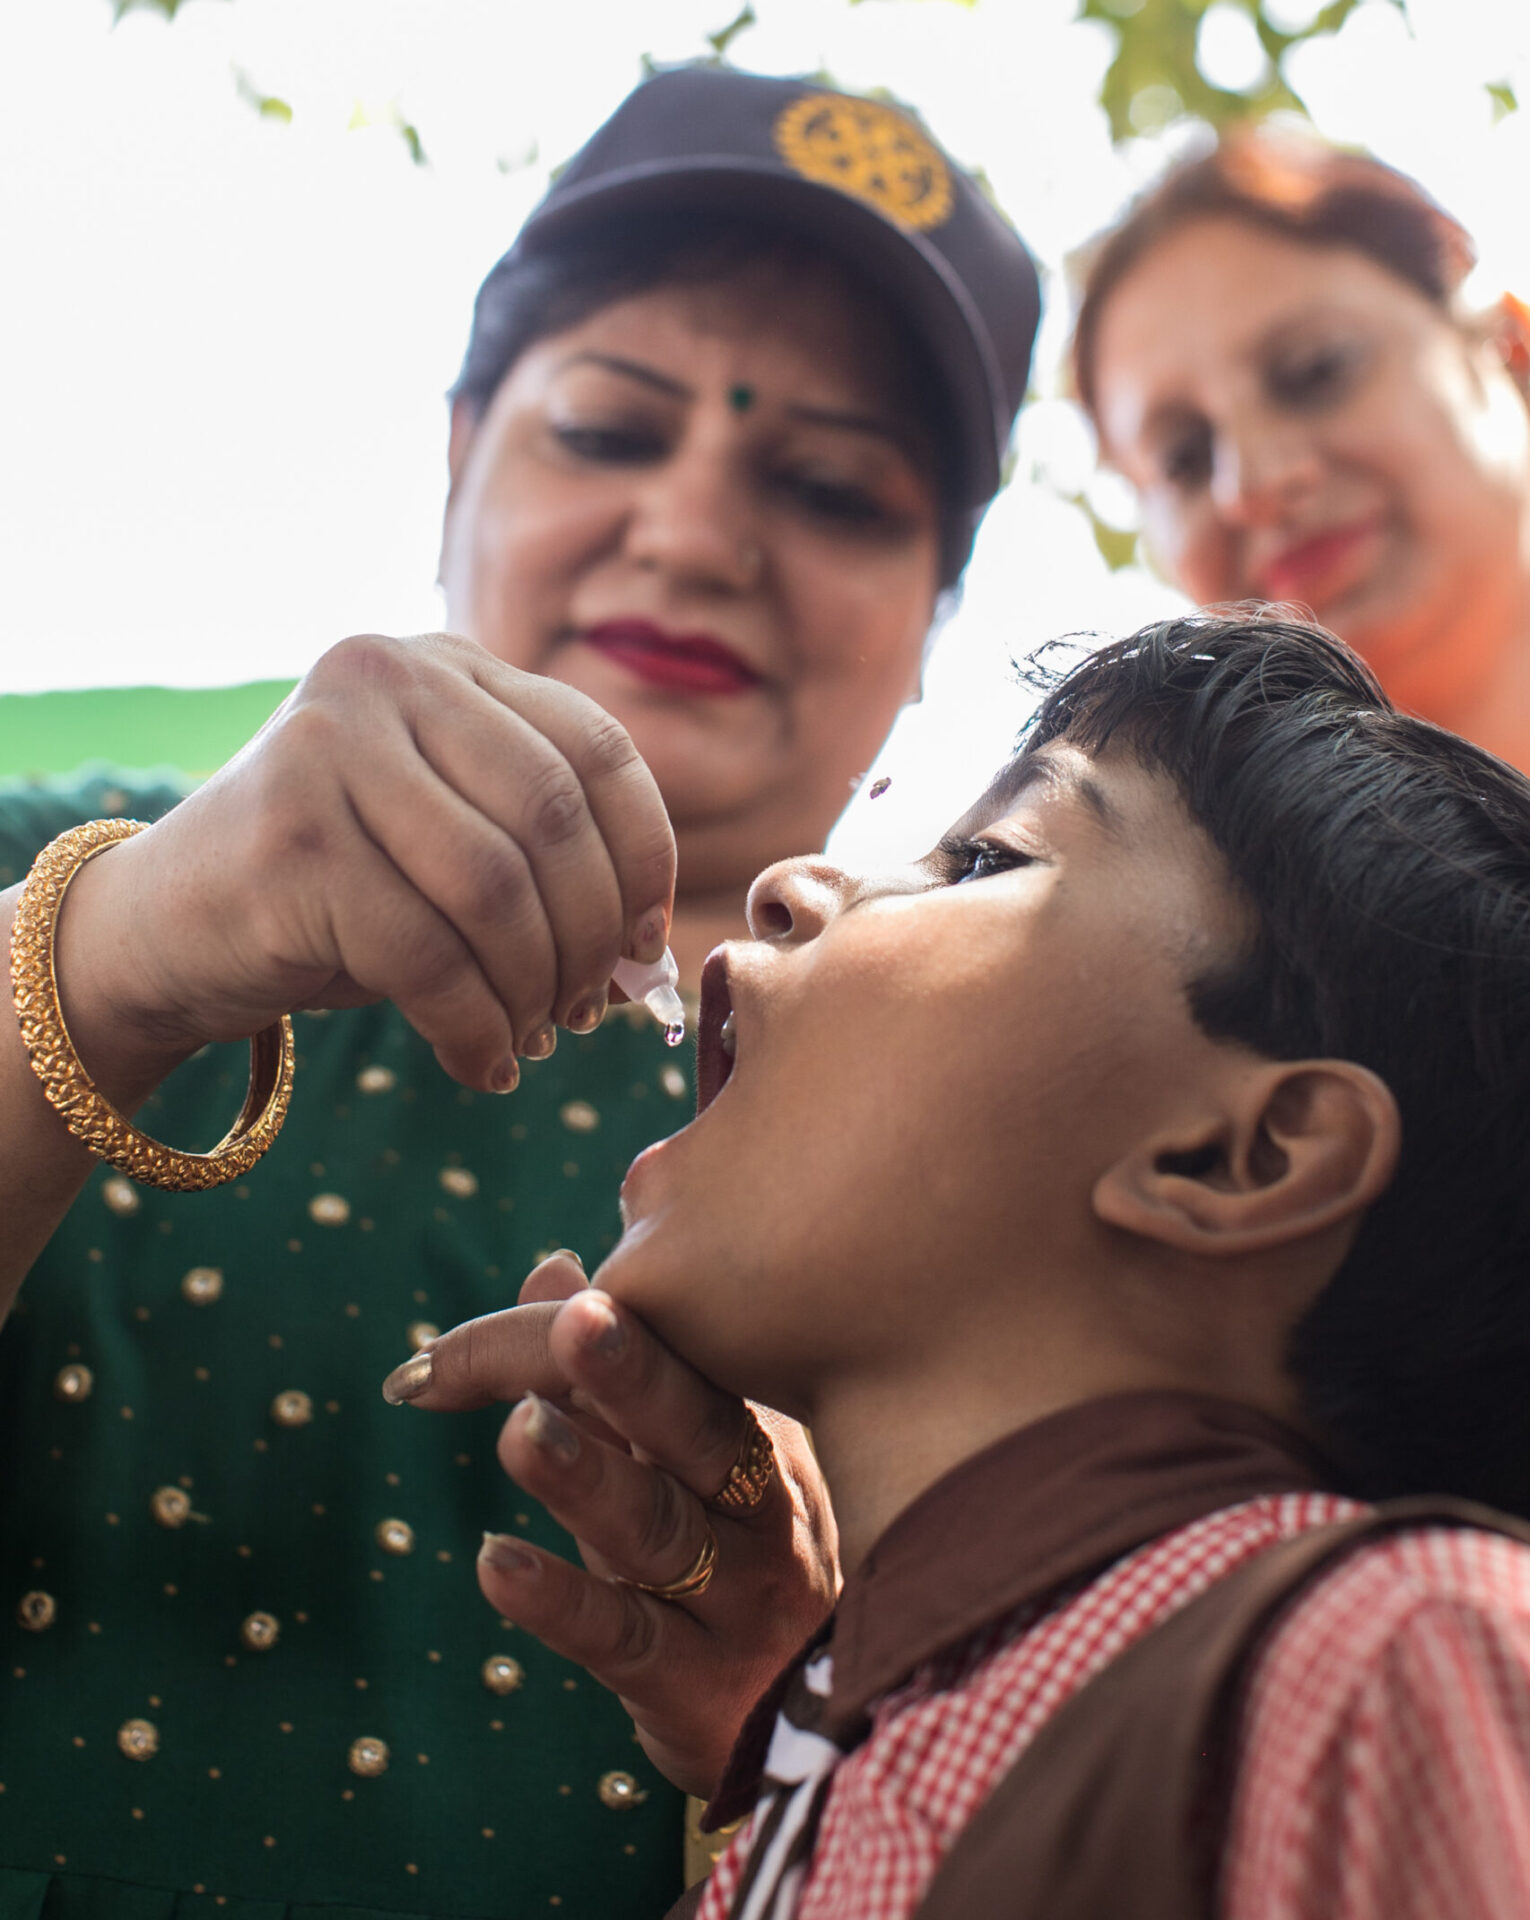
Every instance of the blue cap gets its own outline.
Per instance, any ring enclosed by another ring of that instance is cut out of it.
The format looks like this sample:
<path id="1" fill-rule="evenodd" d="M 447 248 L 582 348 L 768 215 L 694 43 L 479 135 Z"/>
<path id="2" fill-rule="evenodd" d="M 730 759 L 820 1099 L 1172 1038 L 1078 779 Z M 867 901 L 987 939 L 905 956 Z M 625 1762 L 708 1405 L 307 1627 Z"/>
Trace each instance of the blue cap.
<path id="1" fill-rule="evenodd" d="M 956 166 L 912 116 L 897 107 L 827 89 L 814 81 L 758 76 L 719 68 L 689 67 L 666 71 L 636 87 L 560 174 L 480 293 L 480 321 L 498 273 L 615 213 L 690 205 L 758 213 L 822 242 L 827 252 L 850 263 L 885 294 L 926 349 L 947 390 L 960 506 L 978 510 L 998 491 L 1009 434 L 1026 388 L 1040 304 L 1037 270 L 1017 235 L 971 176 Z"/>

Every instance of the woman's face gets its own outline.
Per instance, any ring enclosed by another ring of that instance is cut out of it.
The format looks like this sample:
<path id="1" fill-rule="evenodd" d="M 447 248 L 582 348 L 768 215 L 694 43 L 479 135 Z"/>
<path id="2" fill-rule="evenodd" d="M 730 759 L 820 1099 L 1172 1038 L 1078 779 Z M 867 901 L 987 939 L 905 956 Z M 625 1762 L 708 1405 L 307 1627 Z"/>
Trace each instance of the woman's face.
<path id="1" fill-rule="evenodd" d="M 1043 1338 L 1051 1288 L 1060 1308 L 1106 1266 L 1091 1198 L 1100 1173 L 1177 1102 L 1207 1057 L 1224 1050 L 1194 1024 L 1184 984 L 1242 943 L 1246 930 L 1219 859 L 1168 780 L 1117 754 L 1094 759 L 1058 742 L 1016 762 L 927 860 L 891 873 L 855 876 L 819 859 L 787 862 L 762 875 L 750 895 L 751 940 L 727 943 L 706 963 L 698 1038 L 698 1118 L 636 1160 L 623 1187 L 624 1235 L 596 1279 L 723 1385 L 798 1412 L 809 1412 L 821 1381 L 915 1365 L 927 1376 L 949 1355 L 988 1351 L 1000 1375 L 1016 1363 L 994 1296 L 1027 1288 L 1025 1339 Z"/>
<path id="2" fill-rule="evenodd" d="M 1447 723 L 1481 696 L 1504 647 L 1521 634 L 1530 611 L 1524 541 L 1530 525 L 1530 420 L 1494 346 L 1470 336 L 1409 284 L 1360 252 L 1341 246 L 1309 246 L 1231 217 L 1204 218 L 1174 230 L 1132 267 L 1106 299 L 1096 339 L 1095 376 L 1103 450 L 1142 495 L 1145 535 L 1160 566 L 1199 603 L 1255 598 L 1302 603 L 1367 657 L 1398 702 Z"/>
<path id="3" fill-rule="evenodd" d="M 680 840 L 683 889 L 741 886 L 770 859 L 819 845 L 916 684 L 937 581 L 937 511 L 932 458 L 898 405 L 894 356 L 879 327 L 829 273 L 789 280 L 762 269 L 717 286 L 664 286 L 610 305 L 565 332 L 538 341 L 515 362 L 481 421 L 454 420 L 453 475 L 440 570 L 450 624 L 514 665 L 557 678 L 587 693 L 626 727 L 657 778 Z"/>

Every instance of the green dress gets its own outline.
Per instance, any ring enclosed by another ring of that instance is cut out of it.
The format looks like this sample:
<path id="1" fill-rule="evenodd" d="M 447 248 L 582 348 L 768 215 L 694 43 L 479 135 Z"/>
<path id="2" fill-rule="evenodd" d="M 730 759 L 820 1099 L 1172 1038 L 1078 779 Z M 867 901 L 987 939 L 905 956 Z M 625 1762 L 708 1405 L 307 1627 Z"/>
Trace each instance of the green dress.
<path id="1" fill-rule="evenodd" d="M 592 1268 L 615 1241 L 618 1182 L 635 1152 L 688 1117 L 690 1053 L 669 1051 L 650 1018 L 625 1010 L 528 1070 L 507 1099 L 461 1090 L 390 1005 L 298 1018 L 295 1096 L 281 1139 L 245 1181 L 204 1194 L 159 1193 L 98 1169 L 36 1267 L 0 1340 L 0 1405 L 6 1473 L 0 1563 L 0 1918 L 274 1920 L 284 1912 L 650 1918 L 681 1891 L 682 1800 L 649 1766 L 615 1697 L 488 1608 L 473 1577 L 481 1530 L 505 1529 L 567 1553 L 568 1537 L 501 1473 L 493 1448 L 504 1410 L 446 1416 L 386 1406 L 379 1384 L 422 1335 L 512 1302 L 525 1272 L 550 1248 L 571 1245 Z M 103 774 L 0 792 L 0 885 L 22 878 L 39 846 L 77 820 L 117 813 L 152 819 L 179 791 Z M 177 1072 L 139 1117 L 169 1142 L 203 1149 L 226 1128 L 242 1100 L 248 1049 L 209 1048 Z"/>

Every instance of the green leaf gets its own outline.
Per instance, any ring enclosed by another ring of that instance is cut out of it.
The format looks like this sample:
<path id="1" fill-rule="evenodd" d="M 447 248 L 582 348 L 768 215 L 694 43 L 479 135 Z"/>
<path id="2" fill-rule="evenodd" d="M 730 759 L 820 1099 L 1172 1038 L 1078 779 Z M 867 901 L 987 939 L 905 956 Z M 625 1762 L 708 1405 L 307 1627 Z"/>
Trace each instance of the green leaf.
<path id="1" fill-rule="evenodd" d="M 1080 0 L 1076 18 L 1100 21 L 1116 35 L 1116 51 L 1102 83 L 1101 96 L 1115 142 L 1154 132 L 1175 120 L 1191 115 L 1221 129 L 1238 120 L 1283 109 L 1305 114 L 1307 107 L 1285 78 L 1283 63 L 1292 46 L 1338 31 L 1362 0 L 1329 0 L 1309 25 L 1296 32 L 1283 32 L 1268 21 L 1262 0 L 1235 0 L 1249 15 L 1271 64 L 1266 80 L 1245 94 L 1213 86 L 1197 68 L 1196 48 L 1201 19 L 1211 0 Z M 1405 0 L 1387 1 L 1406 16 Z"/>
<path id="2" fill-rule="evenodd" d="M 252 106 L 259 116 L 283 124 L 292 124 L 293 111 L 289 103 L 275 95 L 266 93 L 253 83 L 247 74 L 237 66 L 234 70 L 235 85 L 240 98 Z"/>
<path id="3" fill-rule="evenodd" d="M 143 11 L 158 13 L 167 20 L 172 20 L 187 0 L 112 0 L 114 24 L 130 12 Z"/>
<path id="4" fill-rule="evenodd" d="M 1058 496 L 1081 512 L 1089 524 L 1096 546 L 1110 570 L 1114 572 L 1134 563 L 1138 557 L 1138 536 L 1135 531 L 1114 527 L 1097 513 L 1083 492 Z"/>
<path id="5" fill-rule="evenodd" d="M 1508 115 L 1517 111 L 1519 104 L 1514 88 L 1508 81 L 1484 83 L 1493 107 L 1493 118 L 1495 125 Z"/>
<path id="6" fill-rule="evenodd" d="M 730 46 L 738 36 L 756 23 L 757 17 L 751 1 L 747 1 L 735 18 L 726 26 L 714 33 L 704 36 L 712 48 L 718 62 L 726 61 Z"/>

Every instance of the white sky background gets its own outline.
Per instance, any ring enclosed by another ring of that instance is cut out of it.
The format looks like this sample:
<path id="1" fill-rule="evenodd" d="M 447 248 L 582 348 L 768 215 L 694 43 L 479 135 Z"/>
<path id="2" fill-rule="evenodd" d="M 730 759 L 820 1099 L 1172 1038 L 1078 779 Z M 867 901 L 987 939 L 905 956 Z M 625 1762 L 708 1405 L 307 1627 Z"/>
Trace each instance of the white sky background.
<path id="1" fill-rule="evenodd" d="M 432 582 L 444 476 L 445 408 L 477 283 L 563 160 L 640 76 L 640 55 L 686 59 L 733 16 L 735 0 L 188 0 L 176 22 L 134 12 L 113 29 L 108 0 L 0 0 L 0 692 L 127 684 L 209 685 L 300 673 L 326 645 L 353 630 L 421 631 L 442 619 Z M 1058 274 L 1064 252 L 1106 221 L 1166 154 L 1149 140 L 1113 153 L 1095 93 L 1111 52 L 1108 29 L 1074 22 L 1075 0 L 754 0 L 760 23 L 733 42 L 732 59 L 761 72 L 829 71 L 846 86 L 885 86 L 914 105 L 958 159 L 981 165 L 1047 272 L 1049 297 L 1035 384 L 1054 397 L 1067 317 Z M 905 717 L 878 770 L 895 776 L 884 799 L 852 808 L 839 842 L 858 853 L 912 850 L 957 811 L 1005 752 L 1026 707 L 1008 672 L 1011 656 L 1064 629 L 1125 630 L 1176 602 L 1145 573 L 1107 574 L 1081 516 L 1055 498 L 1089 479 L 1089 435 L 1068 403 L 1047 397 L 1022 422 L 1016 480 L 982 532 L 962 610 L 939 642 L 923 706 Z M 1300 50 L 1291 73 L 1327 133 L 1366 144 L 1419 178 L 1479 236 L 1483 299 L 1510 285 L 1530 296 L 1530 0 L 1412 0 L 1406 24 L 1385 0 L 1367 0 L 1340 35 Z M 1248 24 L 1224 3 L 1203 26 L 1203 61 L 1228 85 L 1251 81 Z M 237 90 L 236 74 L 292 103 L 291 125 L 260 119 Z M 1505 79 L 1528 107 L 1495 125 L 1485 83 Z M 390 118 L 397 110 L 420 130 L 429 165 L 416 167 Z M 1293 25 L 1316 12 L 1315 0 L 1278 0 Z M 1121 517 L 1119 491 L 1095 481 L 1100 510 Z"/>

